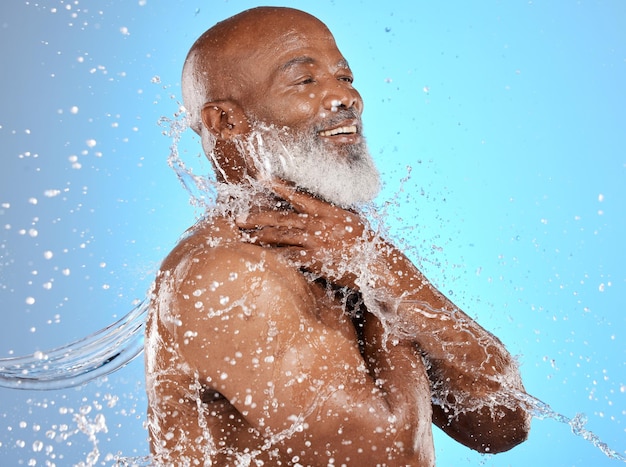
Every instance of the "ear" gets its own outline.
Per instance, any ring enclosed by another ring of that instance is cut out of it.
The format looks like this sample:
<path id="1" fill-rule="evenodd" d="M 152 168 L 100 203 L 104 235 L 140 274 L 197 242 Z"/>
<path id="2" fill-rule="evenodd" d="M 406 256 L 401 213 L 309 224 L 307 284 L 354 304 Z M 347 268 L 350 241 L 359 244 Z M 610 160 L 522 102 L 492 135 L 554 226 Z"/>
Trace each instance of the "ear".
<path id="1" fill-rule="evenodd" d="M 235 102 L 227 100 L 209 102 L 205 104 L 202 109 L 201 114 L 203 125 L 218 139 L 225 140 L 229 140 L 234 137 L 248 132 L 250 128 L 249 123 L 242 108 Z"/>

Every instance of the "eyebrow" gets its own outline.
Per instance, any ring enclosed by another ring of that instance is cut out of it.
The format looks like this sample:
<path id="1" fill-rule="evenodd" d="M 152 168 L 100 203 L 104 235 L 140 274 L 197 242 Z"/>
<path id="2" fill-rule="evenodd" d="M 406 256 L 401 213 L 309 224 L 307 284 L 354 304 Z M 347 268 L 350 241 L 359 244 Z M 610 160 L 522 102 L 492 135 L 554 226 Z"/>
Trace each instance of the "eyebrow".
<path id="1" fill-rule="evenodd" d="M 304 65 L 313 64 L 316 62 L 313 58 L 306 56 L 299 56 L 291 59 L 286 62 L 279 67 L 279 72 L 286 72 L 291 68 L 295 67 L 299 65 Z"/>
<path id="2" fill-rule="evenodd" d="M 344 68 L 348 70 L 351 70 L 348 62 L 345 58 L 341 58 L 336 64 L 337 68 Z"/>
<path id="3" fill-rule="evenodd" d="M 311 57 L 307 56 L 299 56 L 291 59 L 286 62 L 279 67 L 279 72 L 286 72 L 291 68 L 300 65 L 306 65 L 313 64 L 317 61 Z M 343 68 L 350 70 L 349 64 L 344 57 L 337 62 L 336 67 L 339 69 Z"/>

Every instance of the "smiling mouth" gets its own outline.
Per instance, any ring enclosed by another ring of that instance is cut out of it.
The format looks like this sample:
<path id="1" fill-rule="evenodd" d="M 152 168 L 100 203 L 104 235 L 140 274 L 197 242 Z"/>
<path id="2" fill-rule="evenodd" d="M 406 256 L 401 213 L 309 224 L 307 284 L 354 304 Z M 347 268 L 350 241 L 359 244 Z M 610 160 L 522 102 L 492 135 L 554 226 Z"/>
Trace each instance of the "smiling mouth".
<path id="1" fill-rule="evenodd" d="M 350 125 L 348 126 L 343 126 L 332 129 L 320 131 L 318 135 L 325 137 L 340 135 L 352 135 L 357 134 L 357 125 Z"/>

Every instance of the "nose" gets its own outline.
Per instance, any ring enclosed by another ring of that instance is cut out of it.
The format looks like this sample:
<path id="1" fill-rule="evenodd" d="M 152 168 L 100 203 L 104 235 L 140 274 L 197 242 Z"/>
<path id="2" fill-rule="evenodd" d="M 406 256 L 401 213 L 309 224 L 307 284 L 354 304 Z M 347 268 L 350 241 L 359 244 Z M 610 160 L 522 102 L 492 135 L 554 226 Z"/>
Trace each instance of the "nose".
<path id="1" fill-rule="evenodd" d="M 328 86 L 328 89 L 324 96 L 323 103 L 324 108 L 332 112 L 336 112 L 340 109 L 356 109 L 360 115 L 363 109 L 363 101 L 358 91 L 354 88 L 350 82 L 341 80 L 331 80 Z"/>

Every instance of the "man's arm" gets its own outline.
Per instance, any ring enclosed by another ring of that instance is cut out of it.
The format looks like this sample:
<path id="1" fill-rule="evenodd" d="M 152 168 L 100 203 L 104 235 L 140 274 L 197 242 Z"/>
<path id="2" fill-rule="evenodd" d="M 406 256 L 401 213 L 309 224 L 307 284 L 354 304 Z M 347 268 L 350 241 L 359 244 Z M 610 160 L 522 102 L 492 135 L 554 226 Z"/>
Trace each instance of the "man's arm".
<path id="1" fill-rule="evenodd" d="M 272 445 L 264 447 L 297 456 L 304 465 L 314 465 L 326 456 L 334 457 L 337 462 L 364 463 L 369 462 L 418 465 L 419 453 L 415 452 L 418 421 L 430 418 L 428 399 L 424 410 L 424 395 L 415 391 L 397 391 L 394 387 L 407 385 L 419 378 L 425 378 L 424 370 L 415 364 L 416 350 L 402 345 L 390 349 L 394 362 L 402 371 L 392 377 L 375 379 L 369 372 L 361 355 L 355 338 L 347 336 L 344 330 L 325 325 L 324 321 L 337 322 L 344 318 L 343 310 L 320 307 L 302 275 L 271 251 L 254 245 L 232 245 L 232 247 L 205 248 L 194 252 L 194 257 L 177 261 L 168 278 L 174 290 L 168 295 L 168 317 L 162 317 L 189 372 L 196 375 L 200 383 L 224 396 L 260 436 Z M 371 351 L 370 356 L 373 365 L 388 376 L 386 353 Z M 328 319 L 315 315 L 319 312 L 338 314 Z"/>
<path id="2" fill-rule="evenodd" d="M 294 206 L 294 212 L 268 212 L 252 215 L 239 226 L 253 230 L 254 237 L 263 244 L 281 246 L 285 256 L 338 284 L 360 290 L 370 310 L 377 313 L 397 336 L 404 336 L 415 343 L 429 364 L 429 374 L 433 391 L 433 421 L 456 440 L 478 451 L 495 453 L 509 449 L 526 439 L 529 428 L 529 416 L 515 394 L 523 388 L 515 363 L 499 340 L 481 327 L 435 289 L 406 256 L 391 244 L 373 234 L 355 213 L 344 210 L 282 185 L 275 185 L 274 190 Z"/>
<path id="3" fill-rule="evenodd" d="M 524 390 L 515 362 L 499 340 L 481 327 L 441 294 L 409 262 L 401 278 L 385 288 L 387 297 L 381 297 L 379 302 L 382 312 L 392 314 L 391 323 L 397 323 L 403 334 L 415 337 L 415 341 L 429 365 L 428 372 L 433 392 L 433 422 L 456 440 L 480 452 L 493 453 L 505 451 L 524 441 L 528 436 L 530 417 L 515 394 Z M 394 265 L 406 264 L 409 260 L 394 258 Z"/>

